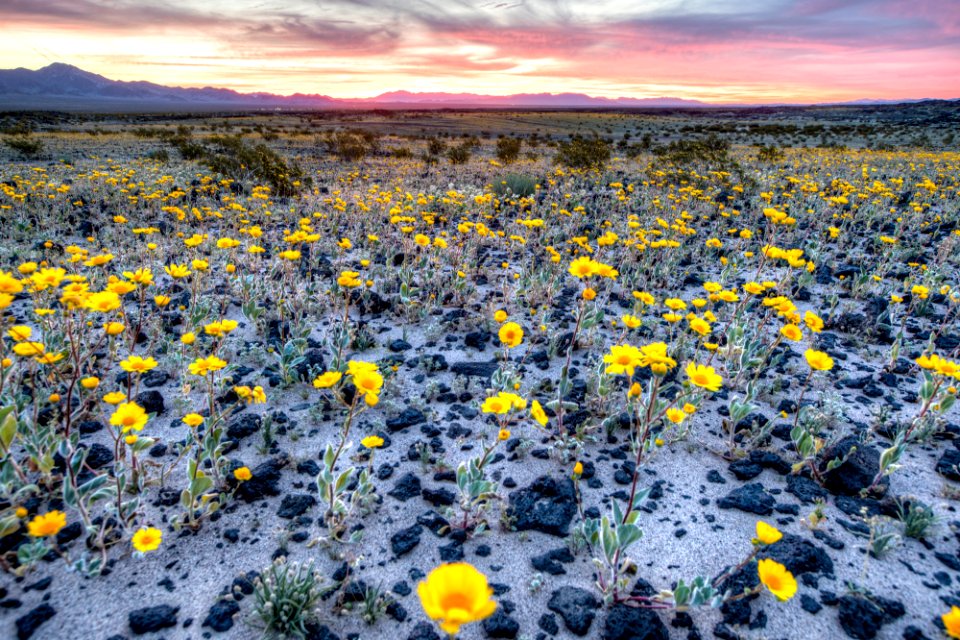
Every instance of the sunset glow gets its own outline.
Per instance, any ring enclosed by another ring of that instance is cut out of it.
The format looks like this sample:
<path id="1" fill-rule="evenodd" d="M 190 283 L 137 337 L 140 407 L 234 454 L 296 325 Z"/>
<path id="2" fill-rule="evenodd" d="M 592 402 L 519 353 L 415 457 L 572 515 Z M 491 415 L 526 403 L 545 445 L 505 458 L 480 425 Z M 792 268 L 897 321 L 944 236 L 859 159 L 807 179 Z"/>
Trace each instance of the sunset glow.
<path id="1" fill-rule="evenodd" d="M 819 102 L 861 99 L 960 98 L 960 4 L 954 0 L 601 0 L 485 0 L 454 3 L 399 0 L 262 1 L 2 0 L 0 4 L 0 67 L 37 68 L 60 61 L 118 80 L 145 80 L 167 85 L 224 87 L 244 91 L 323 94 L 335 97 L 368 97 L 392 90 L 487 93 L 578 92 L 599 96 L 651 97 L 668 96 L 718 102 Z"/>

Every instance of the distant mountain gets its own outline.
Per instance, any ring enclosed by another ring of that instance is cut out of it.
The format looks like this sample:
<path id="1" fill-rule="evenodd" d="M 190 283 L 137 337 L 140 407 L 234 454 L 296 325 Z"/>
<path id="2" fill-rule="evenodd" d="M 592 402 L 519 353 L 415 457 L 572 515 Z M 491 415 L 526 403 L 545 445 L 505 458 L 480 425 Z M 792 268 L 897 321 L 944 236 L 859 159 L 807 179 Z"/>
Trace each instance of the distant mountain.
<path id="1" fill-rule="evenodd" d="M 284 109 L 459 108 L 690 108 L 752 106 L 758 105 L 722 105 L 669 97 L 647 98 L 615 98 L 595 97 L 579 93 L 525 93 L 502 96 L 467 93 L 417 93 L 406 91 L 391 91 L 371 98 L 337 99 L 325 95 L 297 94 L 286 96 L 264 93 L 244 93 L 216 87 L 195 88 L 171 87 L 143 81 L 117 81 L 62 63 L 54 63 L 37 70 L 19 68 L 0 71 L 0 110 L 130 111 L 203 111 L 245 109 Z M 919 100 L 875 100 L 863 99 L 835 105 L 880 105 L 921 102 Z"/>
<path id="2" fill-rule="evenodd" d="M 127 110 L 141 108 L 152 110 L 170 109 L 175 110 L 245 108 L 325 108 L 418 107 L 431 108 L 474 107 L 504 108 L 517 107 L 587 108 L 618 107 L 706 107 L 707 103 L 668 97 L 643 99 L 593 97 L 578 93 L 550 94 L 546 93 L 499 96 L 467 93 L 413 93 L 406 91 L 387 92 L 372 98 L 336 99 L 321 95 L 296 94 L 285 96 L 263 93 L 241 93 L 231 90 L 211 87 L 197 88 L 170 87 L 143 81 L 117 81 L 62 63 L 55 63 L 37 70 L 21 68 L 0 71 L 0 109 L 40 109 L 49 108 L 83 110 Z"/>
<path id="3" fill-rule="evenodd" d="M 337 104 L 334 99 L 320 95 L 278 96 L 266 93 L 243 94 L 232 90 L 211 87 L 197 88 L 170 87 L 143 81 L 115 81 L 64 63 L 54 63 L 37 70 L 20 68 L 0 71 L 0 108 L 41 108 L 59 104 L 67 105 L 74 104 L 79 108 L 99 107 L 103 108 L 147 106 L 177 108 L 192 107 L 227 107 L 231 106 L 271 108 L 276 107 L 322 107 Z"/>

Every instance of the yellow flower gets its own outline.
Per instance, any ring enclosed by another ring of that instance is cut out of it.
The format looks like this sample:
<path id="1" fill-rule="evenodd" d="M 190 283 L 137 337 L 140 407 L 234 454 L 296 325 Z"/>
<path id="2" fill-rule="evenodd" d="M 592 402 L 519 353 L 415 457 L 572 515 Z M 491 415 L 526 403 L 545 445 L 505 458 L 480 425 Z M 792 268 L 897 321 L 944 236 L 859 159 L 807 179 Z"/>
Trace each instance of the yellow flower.
<path id="1" fill-rule="evenodd" d="M 632 329 L 636 328 L 641 326 L 642 322 L 641 318 L 630 314 L 626 314 L 621 316 L 621 320 L 626 327 Z"/>
<path id="2" fill-rule="evenodd" d="M 827 371 L 832 369 L 834 365 L 833 359 L 827 354 L 823 352 L 810 349 L 807 349 L 804 354 L 809 366 L 814 370 Z"/>
<path id="3" fill-rule="evenodd" d="M 582 462 L 578 461 L 577 461 L 574 466 L 573 472 L 574 476 L 578 477 L 582 475 L 583 471 L 583 466 Z"/>
<path id="4" fill-rule="evenodd" d="M 765 545 L 772 544 L 778 541 L 782 538 L 782 533 L 777 529 L 762 521 L 757 521 L 756 526 L 756 536 L 753 540 L 754 544 L 761 544 Z"/>
<path id="5" fill-rule="evenodd" d="M 28 523 L 28 531 L 29 535 L 36 538 L 54 536 L 66 525 L 66 515 L 63 511 L 54 510 L 42 515 L 38 514 Z"/>
<path id="6" fill-rule="evenodd" d="M 689 318 L 688 322 L 690 329 L 702 337 L 709 335 L 711 331 L 711 324 L 706 320 L 696 316 L 694 316 Z"/>
<path id="7" fill-rule="evenodd" d="M 661 342 L 657 342 L 641 347 L 642 359 L 640 366 L 645 366 L 650 368 L 653 373 L 659 376 L 665 375 L 666 373 L 677 365 L 676 361 L 667 355 L 667 345 Z"/>
<path id="8" fill-rule="evenodd" d="M 116 409 L 110 418 L 110 425 L 121 427 L 121 432 L 125 434 L 132 430 L 137 431 L 141 431 L 148 421 L 148 416 L 145 410 L 139 404 L 132 402 L 125 402 L 118 405 Z"/>
<path id="9" fill-rule="evenodd" d="M 533 400 L 530 413 L 532 418 L 539 424 L 544 427 L 547 424 L 548 418 L 542 406 L 537 400 Z"/>
<path id="10" fill-rule="evenodd" d="M 15 325 L 8 330 L 7 335 L 16 342 L 21 342 L 29 340 L 32 335 L 32 330 L 30 327 L 23 325 Z"/>
<path id="11" fill-rule="evenodd" d="M 83 306 L 90 310 L 101 313 L 106 313 L 118 309 L 121 305 L 121 301 L 119 295 L 112 291 L 107 290 L 90 294 L 86 299 Z"/>
<path id="12" fill-rule="evenodd" d="M 156 550 L 160 545 L 162 541 L 162 532 L 158 529 L 151 527 L 142 528 L 135 532 L 132 539 L 132 545 L 138 552 L 145 553 Z"/>
<path id="13" fill-rule="evenodd" d="M 161 307 L 165 307 L 170 303 L 171 299 L 169 296 L 163 295 L 155 295 L 154 298 L 154 302 L 157 306 Z"/>
<path id="14" fill-rule="evenodd" d="M 360 371 L 352 374 L 352 381 L 358 392 L 365 394 L 365 399 L 369 401 L 370 397 L 377 398 L 381 392 L 383 381 L 383 377 L 376 371 Z"/>
<path id="15" fill-rule="evenodd" d="M 791 341 L 795 342 L 801 340 L 803 336 L 801 329 L 796 325 L 792 324 L 788 324 L 781 327 L 780 332 L 782 336 Z"/>
<path id="16" fill-rule="evenodd" d="M 373 449 L 378 448 L 383 446 L 384 442 L 383 438 L 375 435 L 365 436 L 361 441 L 361 445 L 368 449 Z"/>
<path id="17" fill-rule="evenodd" d="M 192 428 L 199 426 L 204 420 L 203 416 L 199 414 L 195 413 L 191 413 L 186 415 L 182 418 L 182 422 Z"/>
<path id="18" fill-rule="evenodd" d="M 423 609 L 429 618 L 439 622 L 441 629 L 450 635 L 455 635 L 463 624 L 482 620 L 493 614 L 497 605 L 492 599 L 493 589 L 489 587 L 487 578 L 470 564 L 464 563 L 442 564 L 430 572 L 425 580 L 419 583 L 417 590 Z"/>
<path id="19" fill-rule="evenodd" d="M 588 287 L 582 292 L 582 296 L 584 300 L 591 301 L 595 299 L 597 294 L 594 289 Z"/>
<path id="20" fill-rule="evenodd" d="M 604 372 L 615 375 L 633 375 L 635 371 L 636 367 L 643 366 L 643 355 L 639 348 L 624 344 L 626 345 L 613 345 L 610 349 L 610 353 L 603 356 L 604 363 L 608 365 Z"/>
<path id="21" fill-rule="evenodd" d="M 666 412 L 666 416 L 672 423 L 676 424 L 680 424 L 686 417 L 686 413 L 681 409 L 670 407 Z"/>
<path id="22" fill-rule="evenodd" d="M 821 332 L 824 326 L 823 320 L 816 314 L 810 311 L 806 311 L 803 317 L 805 323 L 809 330 L 815 333 Z"/>
<path id="23" fill-rule="evenodd" d="M 103 400 L 106 404 L 116 405 L 122 402 L 127 398 L 125 393 L 118 391 L 108 393 L 103 396 Z"/>
<path id="24" fill-rule="evenodd" d="M 686 373 L 691 383 L 698 387 L 715 392 L 719 390 L 723 381 L 721 376 L 715 372 L 713 367 L 701 365 L 690 362 L 686 368 Z"/>
<path id="25" fill-rule="evenodd" d="M 95 376 L 89 376 L 81 379 L 80 382 L 81 386 L 85 389 L 95 389 L 100 383 L 100 379 Z"/>
<path id="26" fill-rule="evenodd" d="M 187 265 L 171 264 L 165 267 L 166 273 L 175 279 L 187 277 L 192 274 Z"/>
<path id="27" fill-rule="evenodd" d="M 181 342 L 186 345 L 191 345 L 195 342 L 196 338 L 196 334 L 192 332 L 187 332 L 182 335 L 180 339 Z"/>
<path id="28" fill-rule="evenodd" d="M 758 561 L 758 575 L 761 582 L 776 597 L 782 601 L 787 601 L 795 595 L 797 590 L 797 583 L 793 575 L 781 564 L 771 559 L 768 558 Z"/>
<path id="29" fill-rule="evenodd" d="M 501 309 L 502 310 L 497 310 L 494 314 L 494 318 L 497 323 L 502 323 L 506 320 L 508 316 L 507 312 Z"/>
<path id="30" fill-rule="evenodd" d="M 487 413 L 491 413 L 500 415 L 508 413 L 512 407 L 512 403 L 501 394 L 497 396 L 492 396 L 485 399 L 481 407 L 482 412 Z"/>
<path id="31" fill-rule="evenodd" d="M 338 382 L 339 382 L 343 375 L 339 372 L 329 371 L 322 374 L 313 380 L 313 386 L 318 389 L 330 388 Z"/>
<path id="32" fill-rule="evenodd" d="M 128 372 L 142 374 L 153 369 L 157 366 L 157 362 L 151 357 L 143 358 L 139 356 L 130 355 L 127 359 L 120 362 L 121 368 Z"/>
<path id="33" fill-rule="evenodd" d="M 233 471 L 233 475 L 236 480 L 243 482 L 252 479 L 252 473 L 248 467 L 244 466 L 238 468 Z"/>
<path id="34" fill-rule="evenodd" d="M 500 429 L 497 437 L 499 441 L 505 441 L 509 439 L 511 435 L 510 431 L 506 429 Z"/>
<path id="35" fill-rule="evenodd" d="M 213 355 L 212 355 L 205 358 L 197 358 L 194 362 L 190 364 L 188 368 L 191 374 L 199 376 L 205 376 L 211 373 L 221 370 L 227 366 L 227 362 Z"/>
<path id="36" fill-rule="evenodd" d="M 104 330 L 107 335 L 114 336 L 119 334 L 124 331 L 125 327 L 124 323 L 116 322 L 108 322 L 103 325 Z"/>
<path id="37" fill-rule="evenodd" d="M 45 351 L 45 346 L 39 342 L 19 342 L 13 346 L 13 351 L 17 356 L 26 357 L 42 355 Z"/>
<path id="38" fill-rule="evenodd" d="M 951 638 L 960 639 L 960 607 L 955 606 L 951 606 L 951 610 L 941 616 L 941 619 L 945 629 L 946 634 Z"/>
<path id="39" fill-rule="evenodd" d="M 509 322 L 502 325 L 499 330 L 498 335 L 501 342 L 503 344 L 509 348 L 513 348 L 521 344 L 524 333 L 522 328 L 516 322 Z"/>
<path id="40" fill-rule="evenodd" d="M 594 275 L 597 275 L 599 268 L 599 263 L 585 256 L 575 259 L 571 264 L 569 268 L 569 273 L 575 277 L 581 279 L 588 278 Z"/>
<path id="41" fill-rule="evenodd" d="M 414 238 L 415 243 L 419 246 L 424 247 L 430 245 L 430 239 L 428 236 L 421 234 L 416 234 Z"/>
<path id="42" fill-rule="evenodd" d="M 343 271 L 337 280 L 338 285 L 345 288 L 355 288 L 361 285 L 358 272 L 350 271 Z"/>

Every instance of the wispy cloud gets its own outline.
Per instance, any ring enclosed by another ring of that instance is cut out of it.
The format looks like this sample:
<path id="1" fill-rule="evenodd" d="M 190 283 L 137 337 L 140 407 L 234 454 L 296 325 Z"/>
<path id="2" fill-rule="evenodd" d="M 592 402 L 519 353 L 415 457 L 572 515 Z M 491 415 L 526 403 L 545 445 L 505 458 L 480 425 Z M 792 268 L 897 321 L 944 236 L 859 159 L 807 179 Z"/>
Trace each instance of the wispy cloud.
<path id="1" fill-rule="evenodd" d="M 680 96 L 745 100 L 840 99 L 862 97 L 960 97 L 960 2 L 949 0 L 644 0 L 174 0 L 167 2 L 134 0 L 0 0 L 7 38 L 0 38 L 0 66 L 42 66 L 54 55 L 108 76 L 195 85 L 218 84 L 246 90 L 323 92 L 335 95 L 369 95 L 396 88 L 504 93 L 519 91 L 586 91 L 607 95 L 652 95 L 667 89 Z"/>

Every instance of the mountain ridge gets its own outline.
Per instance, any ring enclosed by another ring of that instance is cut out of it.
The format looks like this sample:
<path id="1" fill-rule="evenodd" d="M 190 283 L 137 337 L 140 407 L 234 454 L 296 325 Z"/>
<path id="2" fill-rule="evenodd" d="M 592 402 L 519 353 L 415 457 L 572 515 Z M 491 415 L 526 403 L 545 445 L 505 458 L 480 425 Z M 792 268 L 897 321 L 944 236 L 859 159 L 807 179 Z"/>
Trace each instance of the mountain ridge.
<path id="1" fill-rule="evenodd" d="M 582 108 L 716 108 L 744 106 L 780 106 L 720 104 L 672 97 L 640 98 L 622 97 L 612 98 L 592 96 L 578 92 L 496 95 L 467 93 L 391 91 L 367 98 L 334 98 L 320 94 L 302 94 L 280 95 L 264 92 L 243 93 L 230 89 L 209 86 L 197 88 L 162 85 L 146 81 L 127 81 L 113 80 L 66 63 L 57 62 L 36 70 L 22 68 L 0 69 L 0 108 L 34 108 L 69 105 L 87 108 L 108 108 L 112 106 L 165 108 L 227 108 L 234 107 L 272 109 L 312 108 L 317 109 L 399 107 L 446 108 L 509 108 L 513 107 Z M 844 102 L 828 103 L 834 105 L 882 105 L 920 102 L 925 99 L 898 100 L 860 99 Z"/>

